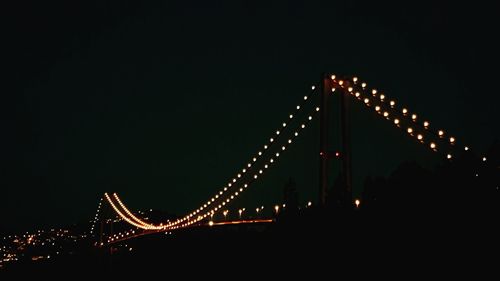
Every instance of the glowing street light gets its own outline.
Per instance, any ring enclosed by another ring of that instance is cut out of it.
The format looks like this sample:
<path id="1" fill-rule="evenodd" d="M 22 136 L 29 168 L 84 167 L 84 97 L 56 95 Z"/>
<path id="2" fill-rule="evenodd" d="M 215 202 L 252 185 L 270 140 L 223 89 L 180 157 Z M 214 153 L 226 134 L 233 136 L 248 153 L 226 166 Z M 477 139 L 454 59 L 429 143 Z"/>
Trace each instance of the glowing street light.
<path id="1" fill-rule="evenodd" d="M 223 212 L 224 218 L 225 221 L 227 219 L 227 215 L 229 211 L 228 210 L 224 210 Z"/>
<path id="2" fill-rule="evenodd" d="M 358 200 L 357 198 L 354 203 L 355 203 L 356 208 L 359 208 L 360 202 L 359 198 Z"/>
<path id="3" fill-rule="evenodd" d="M 275 212 L 277 215 L 279 211 L 279 205 L 276 205 L 274 206 Z"/>

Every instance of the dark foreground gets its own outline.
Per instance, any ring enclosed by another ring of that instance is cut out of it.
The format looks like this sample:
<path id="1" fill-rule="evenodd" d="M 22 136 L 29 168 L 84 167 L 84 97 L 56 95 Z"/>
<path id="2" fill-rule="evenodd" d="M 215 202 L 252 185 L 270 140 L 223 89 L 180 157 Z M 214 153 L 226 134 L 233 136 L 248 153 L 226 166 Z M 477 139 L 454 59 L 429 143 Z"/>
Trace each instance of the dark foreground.
<path id="1" fill-rule="evenodd" d="M 356 211 L 341 212 L 336 215 L 325 216 L 325 211 L 312 210 L 299 216 L 281 217 L 277 223 L 231 226 L 203 227 L 171 233 L 155 234 L 100 248 L 90 246 L 91 242 L 82 244 L 77 252 L 59 256 L 48 261 L 19 263 L 0 270 L 0 275 L 11 277 L 34 276 L 51 276 L 69 280 L 84 276 L 96 278 L 100 276 L 127 276 L 158 277 L 164 279 L 206 277 L 215 278 L 219 277 L 233 278 L 277 276 L 283 277 L 335 275 L 340 274 L 358 275 L 364 273 L 388 274 L 398 276 L 397 272 L 404 272 L 400 277 L 410 277 L 416 274 L 437 271 L 445 274 L 472 273 L 476 277 L 493 272 L 493 277 L 498 277 L 498 253 L 499 247 L 498 214 L 442 212 L 438 215 L 401 213 L 397 216 L 368 216 Z"/>

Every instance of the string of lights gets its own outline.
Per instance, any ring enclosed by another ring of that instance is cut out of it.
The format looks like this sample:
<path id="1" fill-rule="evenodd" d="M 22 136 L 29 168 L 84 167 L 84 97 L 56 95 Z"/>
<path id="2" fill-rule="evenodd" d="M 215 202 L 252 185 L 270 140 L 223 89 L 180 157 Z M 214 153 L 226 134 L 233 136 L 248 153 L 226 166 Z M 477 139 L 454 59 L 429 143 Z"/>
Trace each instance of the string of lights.
<path id="1" fill-rule="evenodd" d="M 120 217 L 128 223 L 138 228 L 145 230 L 159 230 L 163 228 L 164 227 L 154 226 L 147 226 L 137 223 L 129 218 L 119 210 L 113 202 L 109 195 L 106 193 L 104 194 L 106 199 L 113 209 L 119 216 Z"/>
<path id="2" fill-rule="evenodd" d="M 118 203 L 119 205 L 131 219 L 140 224 L 146 227 L 155 228 L 162 227 L 160 226 L 156 226 L 148 223 L 136 217 L 123 203 L 117 194 L 118 193 L 113 193 L 113 196 Z"/>
<path id="3" fill-rule="evenodd" d="M 453 155 L 452 151 L 456 148 L 457 139 L 453 136 L 445 137 L 445 131 L 441 129 L 434 131 L 430 129 L 430 122 L 426 120 L 422 122 L 419 121 L 419 115 L 415 113 L 410 113 L 409 109 L 405 107 L 399 108 L 395 107 L 397 103 L 395 99 L 390 99 L 384 94 L 373 88 L 369 91 L 365 82 L 359 83 L 357 76 L 347 80 L 341 80 L 332 75 L 332 79 L 335 85 L 345 90 L 366 106 L 373 109 L 376 113 L 383 117 L 387 120 L 392 122 L 395 126 L 403 130 L 422 144 L 428 144 L 428 147 L 435 152 L 438 152 L 438 141 L 443 148 L 442 150 L 447 159 L 452 159 Z M 464 146 L 465 151 L 469 151 L 469 146 Z M 407 125 L 403 125 L 404 121 L 406 121 Z"/>
<path id="4" fill-rule="evenodd" d="M 212 207 L 204 207 L 205 211 L 201 214 L 192 219 L 193 215 L 192 213 L 184 217 L 184 218 L 168 224 L 166 226 L 166 230 L 171 230 L 188 227 L 210 216 L 213 216 L 214 213 L 222 210 L 222 208 L 235 199 L 245 191 L 248 187 L 265 173 L 265 171 L 271 167 L 271 165 L 275 164 L 281 155 L 280 152 L 282 153 L 287 150 L 288 146 L 293 143 L 293 139 L 298 137 L 300 131 L 306 128 L 306 124 L 302 123 L 295 131 L 292 136 L 288 139 L 286 143 L 282 145 L 280 149 L 270 158 L 261 167 L 253 176 L 250 181 L 240 186 L 234 193 L 230 194 L 227 199 L 221 201 L 221 203 L 217 205 L 212 205 Z M 315 110 L 311 115 L 308 116 L 307 121 L 310 122 L 313 120 L 313 116 L 321 109 L 317 106 Z"/>
<path id="5" fill-rule="evenodd" d="M 217 192 L 205 203 L 182 218 L 179 219 L 172 223 L 169 223 L 170 226 L 174 226 L 185 222 L 196 216 L 205 209 L 208 208 L 217 201 L 221 201 L 224 202 L 224 194 L 230 191 L 233 187 L 237 185 L 237 182 L 243 178 L 257 163 L 260 159 L 272 146 L 274 144 L 283 136 L 286 129 L 290 127 L 290 123 L 295 120 L 297 115 L 303 108 L 305 103 L 310 99 L 308 95 L 305 95 L 302 100 L 296 107 L 293 113 L 288 115 L 288 123 L 283 121 L 279 130 L 278 128 L 275 132 L 263 146 L 263 150 L 257 152 L 240 172 L 236 174 L 229 183 Z M 312 94 L 316 91 L 316 87 L 312 85 L 310 94 Z"/>
<path id="6" fill-rule="evenodd" d="M 98 207 L 96 213 L 92 222 L 91 227 L 90 234 L 92 235 L 96 224 L 99 219 L 100 209 L 101 211 L 102 202 L 103 198 L 101 197 L 99 201 Z"/>

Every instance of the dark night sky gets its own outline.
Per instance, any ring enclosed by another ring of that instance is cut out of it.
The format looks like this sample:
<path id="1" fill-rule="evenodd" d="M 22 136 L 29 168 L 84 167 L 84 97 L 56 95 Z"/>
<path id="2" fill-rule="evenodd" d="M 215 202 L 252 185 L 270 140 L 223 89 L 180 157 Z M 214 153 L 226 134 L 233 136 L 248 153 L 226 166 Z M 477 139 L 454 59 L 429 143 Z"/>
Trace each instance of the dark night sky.
<path id="1" fill-rule="evenodd" d="M 8 14 L 2 41 L 7 48 L 3 65 L 8 73 L 2 96 L 1 181 L 0 211 L 2 215 L 0 230 L 30 229 L 37 226 L 58 225 L 92 218 L 102 192 L 117 191 L 132 208 L 154 208 L 180 213 L 190 210 L 226 183 L 264 143 L 323 72 L 357 75 L 430 120 L 433 125 L 444 128 L 483 153 L 499 134 L 497 73 L 499 64 L 498 43 L 499 9 L 490 5 L 460 5 L 452 1 L 429 4 L 386 4 L 355 1 L 299 1 L 257 4 L 252 1 L 213 1 L 203 4 L 126 4 L 122 1 L 24 2 L 2 10 Z M 387 175 L 403 160 L 416 160 L 428 168 L 440 162 L 439 157 L 401 134 L 381 119 L 354 106 L 353 113 L 353 152 L 357 188 L 366 175 Z M 282 163 L 244 195 L 242 202 L 248 206 L 280 200 L 283 185 L 293 174 L 303 202 L 317 197 L 317 123 L 291 148 Z"/>

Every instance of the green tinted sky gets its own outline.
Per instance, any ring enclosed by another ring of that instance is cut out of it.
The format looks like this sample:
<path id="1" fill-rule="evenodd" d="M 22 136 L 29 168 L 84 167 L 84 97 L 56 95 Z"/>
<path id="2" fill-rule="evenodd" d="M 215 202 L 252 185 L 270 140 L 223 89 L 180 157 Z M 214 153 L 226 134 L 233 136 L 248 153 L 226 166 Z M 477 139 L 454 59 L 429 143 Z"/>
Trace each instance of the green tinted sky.
<path id="1" fill-rule="evenodd" d="M 6 67 L 9 73 L 2 116 L 2 205 L 2 229 L 16 229 L 72 222 L 92 217 L 99 198 L 104 191 L 117 191 L 132 208 L 155 208 L 181 213 L 195 207 L 227 182 L 263 144 L 325 71 L 348 75 L 357 75 L 428 119 L 436 126 L 442 127 L 481 152 L 498 136 L 496 73 L 499 47 L 497 43 L 498 9 L 486 6 L 458 6 L 453 0 L 437 4 L 365 4 L 358 1 L 317 1 L 264 3 L 225 1 L 201 4 L 126 4 L 121 1 L 55 3 L 33 3 L 12 7 L 5 43 L 8 47 Z M 355 176 L 358 185 L 366 175 L 386 175 L 403 160 L 416 160 L 430 168 L 440 159 L 391 127 L 356 105 L 353 109 L 353 148 Z M 263 182 L 256 184 L 242 200 L 246 207 L 281 200 L 282 187 L 291 175 L 296 181 L 302 201 L 316 198 L 317 180 L 317 123 L 311 127 Z"/>

